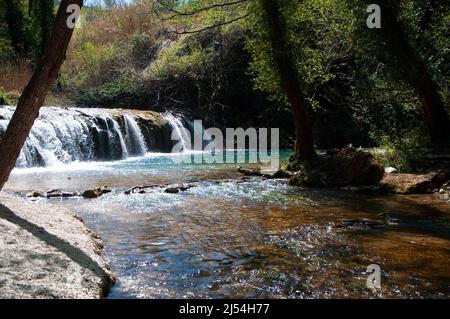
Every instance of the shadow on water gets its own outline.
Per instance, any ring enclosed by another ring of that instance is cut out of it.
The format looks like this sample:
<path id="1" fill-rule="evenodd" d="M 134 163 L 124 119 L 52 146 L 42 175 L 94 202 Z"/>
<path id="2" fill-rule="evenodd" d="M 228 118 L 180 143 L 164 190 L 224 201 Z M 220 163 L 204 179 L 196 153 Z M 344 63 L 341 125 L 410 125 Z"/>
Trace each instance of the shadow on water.
<path id="1" fill-rule="evenodd" d="M 110 275 L 105 272 L 103 268 L 99 266 L 97 262 L 80 249 L 73 246 L 66 241 L 48 232 L 43 228 L 24 219 L 15 214 L 12 210 L 0 203 L 0 218 L 1 218 L 13 224 L 30 233 L 34 236 L 48 245 L 53 247 L 64 254 L 73 261 L 83 268 L 91 270 L 94 274 L 102 279 L 102 281 L 107 283 L 111 282 Z M 102 294 L 106 295 L 110 287 L 105 286 Z"/>

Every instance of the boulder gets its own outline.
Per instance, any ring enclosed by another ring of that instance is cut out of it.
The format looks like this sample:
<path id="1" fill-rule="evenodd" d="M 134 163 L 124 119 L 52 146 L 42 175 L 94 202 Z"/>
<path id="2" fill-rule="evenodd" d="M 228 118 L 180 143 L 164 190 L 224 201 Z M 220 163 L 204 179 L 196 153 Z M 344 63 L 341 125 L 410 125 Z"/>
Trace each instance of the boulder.
<path id="1" fill-rule="evenodd" d="M 322 179 L 321 175 L 320 175 L 319 171 L 315 170 L 311 170 L 313 171 L 303 172 L 299 172 L 293 175 L 289 180 L 289 185 L 293 186 L 302 187 L 322 187 L 326 185 Z"/>
<path id="2" fill-rule="evenodd" d="M 104 194 L 109 193 L 113 190 L 108 189 L 105 185 L 104 187 L 100 187 L 86 190 L 82 193 L 82 197 L 90 199 L 97 198 L 103 195 Z"/>
<path id="3" fill-rule="evenodd" d="M 328 183 L 345 185 L 343 184 L 354 185 L 374 185 L 380 182 L 384 175 L 384 167 L 375 159 L 374 155 L 368 152 L 351 147 L 330 151 L 325 161 L 324 174 L 325 172 L 324 180 Z"/>
<path id="4" fill-rule="evenodd" d="M 430 194 L 443 189 L 444 184 L 450 180 L 450 171 L 439 171 L 437 172 L 433 172 L 426 174 L 387 174 L 380 183 L 380 186 L 387 192 L 401 194 Z"/>

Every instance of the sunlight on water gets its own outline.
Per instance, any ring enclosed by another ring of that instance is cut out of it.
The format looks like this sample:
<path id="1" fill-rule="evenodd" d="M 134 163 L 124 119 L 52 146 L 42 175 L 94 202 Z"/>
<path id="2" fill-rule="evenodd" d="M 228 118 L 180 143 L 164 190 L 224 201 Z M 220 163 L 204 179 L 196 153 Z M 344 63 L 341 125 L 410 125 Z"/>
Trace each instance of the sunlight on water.
<path id="1" fill-rule="evenodd" d="M 79 213 L 91 228 L 100 234 L 105 244 L 105 255 L 120 280 L 108 297 L 173 298 L 279 298 L 352 297 L 450 297 L 450 224 L 449 205 L 430 196 L 369 196 L 357 193 L 318 189 L 303 189 L 290 187 L 285 180 L 252 178 L 243 179 L 236 173 L 238 164 L 174 164 L 173 157 L 193 154 L 147 154 L 143 156 L 114 162 L 73 163 L 62 167 L 16 169 L 7 186 L 9 190 L 44 190 L 59 186 L 80 191 L 92 185 L 110 185 L 114 191 L 97 199 L 89 200 L 78 198 L 51 201 L 69 207 Z M 190 190 L 176 194 L 164 194 L 164 188 L 150 190 L 145 194 L 125 195 L 124 190 L 138 184 L 187 182 L 199 179 Z M 373 293 L 365 287 L 367 266 L 374 263 L 379 264 L 383 270 L 382 289 Z M 280 155 L 285 160 L 289 155 L 288 151 Z"/>

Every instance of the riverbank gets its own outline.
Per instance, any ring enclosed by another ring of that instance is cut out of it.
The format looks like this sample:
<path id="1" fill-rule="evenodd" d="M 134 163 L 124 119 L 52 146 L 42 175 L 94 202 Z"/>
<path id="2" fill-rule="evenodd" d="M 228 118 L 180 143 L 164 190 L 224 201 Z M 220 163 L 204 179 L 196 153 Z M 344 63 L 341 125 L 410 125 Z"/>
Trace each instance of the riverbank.
<path id="1" fill-rule="evenodd" d="M 55 206 L 42 201 L 29 202 L 0 191 L 0 298 L 103 298 L 115 280 L 107 263 L 101 254 L 103 246 L 101 240 L 97 235 L 87 228 L 82 219 L 67 209 Z"/>

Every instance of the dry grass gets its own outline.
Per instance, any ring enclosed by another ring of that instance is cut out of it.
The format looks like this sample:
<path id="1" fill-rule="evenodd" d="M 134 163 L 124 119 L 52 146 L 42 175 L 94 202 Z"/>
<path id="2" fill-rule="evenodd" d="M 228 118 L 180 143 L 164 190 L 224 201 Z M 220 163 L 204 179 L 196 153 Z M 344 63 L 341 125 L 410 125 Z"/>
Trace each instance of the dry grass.
<path id="1" fill-rule="evenodd" d="M 0 65 L 0 86 L 7 92 L 20 93 L 28 82 L 31 77 L 32 73 L 32 69 L 30 64 L 28 60 L 19 58 Z"/>

